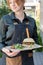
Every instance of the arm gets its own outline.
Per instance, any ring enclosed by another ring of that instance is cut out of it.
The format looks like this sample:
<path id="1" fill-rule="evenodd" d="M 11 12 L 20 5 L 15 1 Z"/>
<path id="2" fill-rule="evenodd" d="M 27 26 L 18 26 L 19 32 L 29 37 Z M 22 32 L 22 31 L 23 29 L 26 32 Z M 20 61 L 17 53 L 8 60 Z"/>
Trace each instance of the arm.
<path id="1" fill-rule="evenodd" d="M 0 50 L 1 50 L 6 54 L 11 57 L 16 56 L 20 51 L 19 50 L 14 52 L 11 52 L 7 49 L 2 47 L 6 46 L 5 41 L 6 37 L 5 39 L 6 35 L 6 30 L 4 22 L 4 21 L 3 17 L 0 21 Z M 9 29 L 10 29 L 10 28 L 9 27 Z M 8 37 L 9 39 L 9 36 Z"/>
<path id="2" fill-rule="evenodd" d="M 38 38 L 37 29 L 36 24 L 34 19 L 34 27 L 33 38 L 38 45 Z"/>
<path id="3" fill-rule="evenodd" d="M 3 17 L 0 21 L 0 49 L 2 49 L 5 45 L 5 27 Z"/>

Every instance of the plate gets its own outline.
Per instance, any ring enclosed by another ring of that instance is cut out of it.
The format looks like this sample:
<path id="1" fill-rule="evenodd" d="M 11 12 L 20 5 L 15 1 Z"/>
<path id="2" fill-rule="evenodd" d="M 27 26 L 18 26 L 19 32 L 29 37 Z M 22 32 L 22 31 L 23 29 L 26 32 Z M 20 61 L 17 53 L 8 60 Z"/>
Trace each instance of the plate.
<path id="1" fill-rule="evenodd" d="M 23 51 L 28 50 L 32 50 L 43 47 L 43 46 L 36 44 L 32 44 L 34 45 L 30 44 L 30 45 L 23 44 L 21 45 L 25 47 L 22 49 L 11 49 L 11 46 L 7 46 L 4 48 L 10 49 L 8 50 L 16 52 L 19 51 Z"/>

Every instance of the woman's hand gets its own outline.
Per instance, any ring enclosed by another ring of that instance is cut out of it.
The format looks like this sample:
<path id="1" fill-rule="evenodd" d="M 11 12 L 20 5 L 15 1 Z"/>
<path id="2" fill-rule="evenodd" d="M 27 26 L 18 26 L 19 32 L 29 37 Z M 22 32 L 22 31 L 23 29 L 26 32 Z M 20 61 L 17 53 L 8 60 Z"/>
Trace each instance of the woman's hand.
<path id="1" fill-rule="evenodd" d="M 10 52 L 8 49 L 4 48 L 2 48 L 2 51 L 8 55 L 8 56 L 12 57 L 17 55 L 20 51 L 18 49 L 17 51 L 15 50 L 14 52 Z"/>

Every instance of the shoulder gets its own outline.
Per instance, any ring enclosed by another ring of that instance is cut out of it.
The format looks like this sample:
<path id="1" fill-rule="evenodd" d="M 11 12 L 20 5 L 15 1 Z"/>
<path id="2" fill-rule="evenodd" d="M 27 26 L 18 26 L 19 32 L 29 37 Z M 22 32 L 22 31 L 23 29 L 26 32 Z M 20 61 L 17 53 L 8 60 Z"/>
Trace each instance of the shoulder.
<path id="1" fill-rule="evenodd" d="M 10 18 L 9 12 L 8 14 L 4 15 L 1 19 L 5 20 Z"/>
<path id="2" fill-rule="evenodd" d="M 30 20 L 28 21 L 35 22 L 35 19 L 32 17 L 28 16 L 26 17 Z"/>
<path id="3" fill-rule="evenodd" d="M 7 22 L 11 21 L 11 18 L 9 14 L 9 13 L 5 15 L 1 18 L 1 20 L 0 21 L 4 23 L 9 23 Z"/>
<path id="4" fill-rule="evenodd" d="M 27 17 L 29 21 L 30 22 L 35 25 L 36 24 L 36 20 L 32 17 L 28 16 Z"/>

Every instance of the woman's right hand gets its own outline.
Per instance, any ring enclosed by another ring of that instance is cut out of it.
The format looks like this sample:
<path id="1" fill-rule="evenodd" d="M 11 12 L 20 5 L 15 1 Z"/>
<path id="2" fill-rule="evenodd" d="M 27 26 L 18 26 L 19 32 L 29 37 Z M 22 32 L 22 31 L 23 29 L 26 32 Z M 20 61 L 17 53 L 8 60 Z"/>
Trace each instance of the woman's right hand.
<path id="1" fill-rule="evenodd" d="M 20 51 L 19 50 L 14 52 L 10 52 L 8 49 L 4 48 L 2 48 L 2 51 L 6 54 L 11 57 L 16 56 Z"/>

